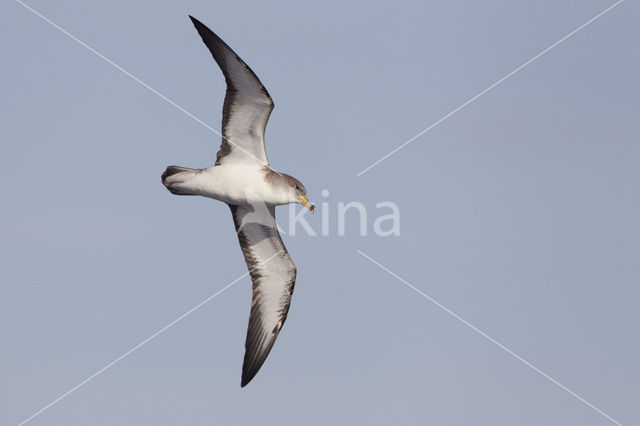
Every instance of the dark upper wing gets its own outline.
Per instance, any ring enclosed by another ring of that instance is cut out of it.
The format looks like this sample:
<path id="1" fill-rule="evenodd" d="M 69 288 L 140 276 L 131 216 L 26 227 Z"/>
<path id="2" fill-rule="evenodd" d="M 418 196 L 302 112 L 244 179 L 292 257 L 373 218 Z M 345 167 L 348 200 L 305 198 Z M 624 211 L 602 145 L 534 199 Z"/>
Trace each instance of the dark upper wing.
<path id="1" fill-rule="evenodd" d="M 275 220 L 275 207 L 263 206 L 254 207 L 247 205 L 236 206 L 230 205 L 242 251 L 253 282 L 253 295 L 245 348 L 241 386 L 245 386 L 255 376 L 267 357 L 287 317 L 296 277 L 296 269 L 280 237 Z"/>
<path id="2" fill-rule="evenodd" d="M 264 143 L 264 134 L 268 119 L 274 106 L 272 99 L 256 75 L 238 55 L 221 39 L 207 27 L 196 19 L 190 16 L 191 20 L 222 71 L 226 80 L 227 88 L 223 109 L 222 129 L 223 137 L 220 150 L 218 151 L 216 164 L 235 162 L 268 164 Z"/>

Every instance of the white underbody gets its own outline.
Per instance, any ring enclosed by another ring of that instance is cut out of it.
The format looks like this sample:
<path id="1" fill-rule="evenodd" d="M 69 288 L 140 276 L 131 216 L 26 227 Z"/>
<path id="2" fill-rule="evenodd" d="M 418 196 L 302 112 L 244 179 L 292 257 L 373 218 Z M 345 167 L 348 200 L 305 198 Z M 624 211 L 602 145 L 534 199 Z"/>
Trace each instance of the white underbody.
<path id="1" fill-rule="evenodd" d="M 264 166 L 245 165 L 234 163 L 217 165 L 206 169 L 177 173 L 167 178 L 166 185 L 176 188 L 194 195 L 198 195 L 237 205 L 261 203 L 269 205 L 281 205 L 296 201 L 287 190 L 276 190 L 265 178 L 268 171 Z"/>

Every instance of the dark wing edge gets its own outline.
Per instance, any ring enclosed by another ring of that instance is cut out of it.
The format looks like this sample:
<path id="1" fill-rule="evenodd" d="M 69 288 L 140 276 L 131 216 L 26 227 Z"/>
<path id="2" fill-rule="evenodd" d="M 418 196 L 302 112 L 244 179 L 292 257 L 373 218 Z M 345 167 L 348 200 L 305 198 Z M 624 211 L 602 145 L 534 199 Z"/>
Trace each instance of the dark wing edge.
<path id="1" fill-rule="evenodd" d="M 256 122 L 247 130 L 253 136 L 263 141 L 265 128 L 274 106 L 274 102 L 266 89 L 257 76 L 251 69 L 224 41 L 205 25 L 189 14 L 190 19 L 224 75 L 227 87 L 223 108 L 222 128 L 223 136 L 220 149 L 217 154 L 216 165 L 220 163 L 221 159 L 231 153 L 233 147 L 229 142 L 230 136 L 226 130 L 233 113 L 234 108 L 240 102 L 246 101 L 239 93 L 241 89 L 238 85 L 242 78 L 247 78 L 252 84 L 251 88 L 261 95 L 260 101 L 264 104 L 262 114 L 258 114 L 255 118 Z M 240 75 L 233 75 L 234 66 L 240 66 Z M 236 63 L 228 63 L 229 59 Z M 266 162 L 266 151 L 264 155 Z"/>
<path id="2" fill-rule="evenodd" d="M 253 282 L 252 302 L 245 344 L 245 352 L 242 370 L 241 387 L 245 387 L 256 375 L 264 363 L 272 348 L 287 317 L 295 284 L 297 270 L 283 243 L 277 228 L 256 223 L 246 224 L 240 229 L 242 219 L 247 212 L 244 206 L 229 205 L 232 213 L 235 226 L 242 251 Z M 257 258 L 252 248 L 256 243 L 256 234 L 261 234 L 260 241 L 267 239 L 272 250 L 272 260 Z M 271 262 L 278 262 L 286 271 L 286 276 L 272 273 L 266 266 Z M 273 294 L 263 297 L 263 292 L 268 291 L 274 292 L 274 285 L 278 279 L 277 286 L 280 293 L 275 304 Z M 269 212 L 272 216 L 275 226 L 275 207 L 269 207 Z M 270 284 L 270 288 L 265 288 Z"/>

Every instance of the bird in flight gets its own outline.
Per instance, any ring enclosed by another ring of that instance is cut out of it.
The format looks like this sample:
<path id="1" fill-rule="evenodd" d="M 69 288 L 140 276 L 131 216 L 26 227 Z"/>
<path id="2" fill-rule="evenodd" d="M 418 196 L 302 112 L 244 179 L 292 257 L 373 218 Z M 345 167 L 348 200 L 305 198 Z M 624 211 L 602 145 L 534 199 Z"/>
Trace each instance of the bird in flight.
<path id="1" fill-rule="evenodd" d="M 307 199 L 307 191 L 300 181 L 286 174 L 274 171 L 268 164 L 264 142 L 264 132 L 274 104 L 267 91 L 253 71 L 230 47 L 204 24 L 190 16 L 196 29 L 223 73 L 227 87 L 223 108 L 221 144 L 214 166 L 202 169 L 168 166 L 161 177 L 164 185 L 171 193 L 179 195 L 198 195 L 225 202 L 230 208 L 239 241 L 253 284 L 252 301 L 246 340 L 241 382 L 242 388 L 250 382 L 264 363 L 287 317 L 296 278 L 296 268 L 283 243 L 277 228 L 274 206 L 298 202 L 314 212 L 315 208 Z"/>

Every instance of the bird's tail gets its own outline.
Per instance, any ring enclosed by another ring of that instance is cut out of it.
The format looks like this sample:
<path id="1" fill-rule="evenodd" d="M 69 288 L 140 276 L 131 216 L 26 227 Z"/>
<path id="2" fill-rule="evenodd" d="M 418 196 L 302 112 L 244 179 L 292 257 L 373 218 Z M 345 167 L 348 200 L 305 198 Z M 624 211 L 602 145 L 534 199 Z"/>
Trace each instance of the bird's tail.
<path id="1" fill-rule="evenodd" d="M 200 170 L 176 166 L 168 166 L 161 176 L 163 185 L 172 193 L 178 195 L 198 195 L 191 187 L 192 179 Z"/>

